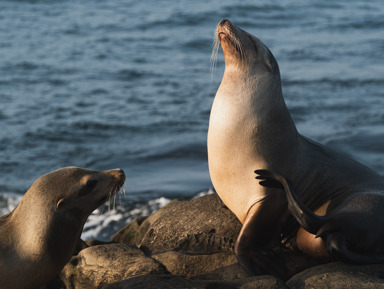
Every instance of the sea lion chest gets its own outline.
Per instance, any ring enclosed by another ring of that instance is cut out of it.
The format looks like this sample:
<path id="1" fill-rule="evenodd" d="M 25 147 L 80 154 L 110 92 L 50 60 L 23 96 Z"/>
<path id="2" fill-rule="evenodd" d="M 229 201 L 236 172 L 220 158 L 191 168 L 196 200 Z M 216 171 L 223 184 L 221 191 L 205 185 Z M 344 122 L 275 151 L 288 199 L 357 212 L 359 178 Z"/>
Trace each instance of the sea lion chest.
<path id="1" fill-rule="evenodd" d="M 254 169 L 260 167 L 265 167 L 266 165 L 259 139 L 257 126 L 258 120 L 248 112 L 244 103 L 236 104 L 224 97 L 217 95 L 213 104 L 211 112 L 208 135 L 208 156 L 210 176 L 215 189 L 219 196 L 227 207 L 243 222 L 250 207 L 258 201 L 264 198 L 266 194 L 266 188 L 262 187 L 255 180 Z"/>

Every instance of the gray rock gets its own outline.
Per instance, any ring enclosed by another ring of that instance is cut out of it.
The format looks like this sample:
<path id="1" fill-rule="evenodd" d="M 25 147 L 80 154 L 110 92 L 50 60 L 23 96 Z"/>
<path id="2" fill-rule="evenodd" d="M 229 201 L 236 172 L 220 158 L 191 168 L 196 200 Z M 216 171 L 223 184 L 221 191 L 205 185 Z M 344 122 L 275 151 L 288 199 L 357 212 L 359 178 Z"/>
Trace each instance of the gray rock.
<path id="1" fill-rule="evenodd" d="M 205 255 L 193 255 L 170 251 L 152 256 L 156 260 L 160 263 L 172 274 L 178 276 L 182 276 L 186 278 L 206 280 L 231 280 L 251 277 L 238 262 L 234 254 L 230 253 L 220 253 Z"/>
<path id="2" fill-rule="evenodd" d="M 112 240 L 131 244 L 135 244 L 148 253 L 161 263 L 173 274 L 190 278 L 197 276 L 206 279 L 238 279 L 248 275 L 238 263 L 232 251 L 234 243 L 241 228 L 241 224 L 233 213 L 219 203 L 216 195 L 208 195 L 189 201 L 174 201 L 147 218 L 137 218 L 116 234 Z M 284 250 L 283 257 L 288 269 L 289 277 L 307 268 L 319 264 L 319 262 L 296 252 Z M 219 262 L 211 256 L 225 256 L 226 260 L 222 260 L 222 266 L 218 267 Z"/>
<path id="3" fill-rule="evenodd" d="M 354 288 L 358 289 L 365 288 L 384 288 L 384 264 L 368 265 L 352 265 L 339 262 L 329 264 L 316 266 L 308 269 L 292 277 L 286 284 L 292 289 L 310 288 L 321 289 L 331 289 Z"/>
<path id="4" fill-rule="evenodd" d="M 103 289 L 170 289 L 168 288 L 177 289 L 280 289 L 287 288 L 282 281 L 270 276 L 265 276 L 255 277 L 232 281 L 210 280 L 191 280 L 171 275 L 153 275 L 151 276 L 142 276 L 133 278 L 120 282 L 103 287 Z"/>
<path id="5" fill-rule="evenodd" d="M 167 273 L 165 269 L 153 259 L 146 256 L 141 250 L 134 246 L 126 244 L 109 244 L 90 247 L 83 250 L 76 256 L 73 257 L 66 265 L 60 274 L 60 277 L 67 289 L 77 288 L 76 289 L 100 288 L 105 285 L 126 279 L 135 276 L 146 274 L 162 274 Z"/>
<path id="6" fill-rule="evenodd" d="M 131 244 L 136 246 L 139 245 L 143 236 L 146 232 L 147 231 L 150 224 L 149 221 L 145 222 L 146 221 L 149 217 L 145 216 L 144 217 L 140 217 L 136 218 L 133 220 L 127 225 L 118 231 L 111 239 L 112 242 L 121 243 Z"/>
<path id="7" fill-rule="evenodd" d="M 138 220 L 121 230 L 113 237 L 112 241 L 116 241 L 132 243 L 132 238 L 125 239 L 123 236 L 130 236 L 134 235 L 134 242 L 141 248 L 149 252 L 156 253 L 172 250 L 193 253 L 208 254 L 224 252 L 231 252 L 234 243 L 241 228 L 241 224 L 234 215 L 227 209 L 222 207 L 218 201 L 216 195 L 209 195 L 190 201 L 182 201 L 172 202 L 157 212 L 140 223 Z"/>
<path id="8" fill-rule="evenodd" d="M 61 279 L 51 283 L 52 287 L 44 287 L 54 289 L 63 288 L 61 281 L 65 283 L 67 289 L 74 289 L 100 288 L 105 285 L 115 283 L 104 287 L 108 289 L 119 288 L 161 288 L 221 288 L 285 288 L 283 281 L 270 276 L 251 277 L 239 264 L 232 250 L 241 226 L 236 217 L 227 209 L 221 206 L 215 195 L 209 195 L 190 201 L 174 201 L 148 217 L 137 218 L 115 235 L 111 241 L 122 243 L 96 246 L 84 249 L 67 264 L 60 275 Z M 286 285 L 293 289 L 300 288 L 384 288 L 384 265 L 370 265 L 360 266 L 348 265 L 340 262 L 317 266 L 322 262 L 309 258 L 300 253 L 282 249 L 282 256 L 291 278 Z"/>
<path id="9" fill-rule="evenodd" d="M 139 246 L 143 237 L 148 230 L 151 225 L 165 213 L 169 211 L 172 208 L 180 204 L 182 201 L 177 200 L 173 200 L 165 206 L 157 211 L 153 214 L 149 216 L 145 216 L 136 218 L 127 225 L 121 229 L 113 236 L 111 240 L 112 242 L 125 243 L 134 245 Z"/>

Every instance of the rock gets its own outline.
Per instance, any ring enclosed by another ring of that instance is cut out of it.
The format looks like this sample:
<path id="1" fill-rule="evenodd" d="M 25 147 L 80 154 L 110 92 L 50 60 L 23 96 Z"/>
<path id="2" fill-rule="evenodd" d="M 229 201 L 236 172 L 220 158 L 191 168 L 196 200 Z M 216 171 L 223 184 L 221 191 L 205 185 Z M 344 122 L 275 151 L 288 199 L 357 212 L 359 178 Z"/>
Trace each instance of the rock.
<path id="1" fill-rule="evenodd" d="M 221 253 L 206 255 L 192 255 L 169 251 L 169 252 L 164 253 L 151 256 L 164 266 L 171 274 L 188 278 L 206 280 L 231 280 L 251 277 L 238 262 L 234 254 L 230 253 Z"/>
<path id="2" fill-rule="evenodd" d="M 90 247 L 83 250 L 69 261 L 61 272 L 60 277 L 67 289 L 78 288 L 84 289 L 93 288 L 91 289 L 100 288 L 104 285 L 127 279 L 134 276 L 152 274 L 162 274 L 167 273 L 165 269 L 153 259 L 146 256 L 141 250 L 134 246 L 126 244 L 109 244 Z"/>
<path id="3" fill-rule="evenodd" d="M 153 214 L 149 216 L 140 217 L 136 218 L 127 225 L 118 231 L 111 239 L 112 243 L 113 242 L 132 244 L 138 246 L 151 225 L 165 213 L 172 208 L 183 202 L 178 200 L 173 200 L 165 206 L 157 211 Z"/>
<path id="4" fill-rule="evenodd" d="M 135 224 L 129 225 L 120 231 L 113 237 L 112 241 L 126 242 L 131 243 L 131 239 L 127 240 L 123 236 L 131 236 L 134 232 L 138 233 L 134 240 L 138 246 L 148 252 L 157 253 L 173 250 L 197 254 L 208 254 L 224 252 L 231 252 L 234 243 L 241 228 L 241 224 L 237 219 L 234 214 L 227 209 L 222 207 L 218 201 L 216 195 L 208 195 L 189 201 L 182 201 L 172 202 L 151 216 L 144 220 L 141 224 L 137 220 Z"/>
<path id="5" fill-rule="evenodd" d="M 310 268 L 292 277 L 286 284 L 292 289 L 310 288 L 323 289 L 328 288 L 333 289 L 352 288 L 384 288 L 384 264 L 366 265 L 353 265 L 340 262 L 335 262 Z"/>
<path id="6" fill-rule="evenodd" d="M 323 265 L 319 265 L 322 261 L 310 258 L 298 252 L 282 249 L 282 256 L 291 277 L 286 287 L 282 281 L 271 276 L 252 277 L 241 267 L 233 253 L 233 246 L 241 227 L 240 223 L 230 211 L 220 205 L 215 195 L 210 195 L 189 201 L 174 201 L 148 217 L 137 218 L 116 234 L 111 241 L 122 243 L 98 245 L 84 249 L 68 263 L 60 274 L 61 280 L 55 279 L 43 288 L 50 289 L 64 288 L 63 282 L 67 289 L 78 288 L 82 289 L 95 288 L 117 289 L 132 288 L 144 289 L 149 288 L 206 288 L 210 289 L 219 288 L 316 288 L 384 288 L 384 265 L 368 265 L 360 266 L 348 265 L 340 262 Z M 96 241 L 86 245 L 97 245 Z"/>
<path id="7" fill-rule="evenodd" d="M 144 217 L 140 217 L 136 218 L 133 220 L 127 225 L 118 231 L 111 239 L 112 242 L 129 244 L 136 245 L 140 244 L 143 235 L 147 231 L 148 227 L 147 225 L 143 225 L 143 227 L 140 226 L 144 223 L 143 222 L 149 217 L 145 216 Z"/>
<path id="8" fill-rule="evenodd" d="M 242 278 L 248 276 L 246 272 L 238 263 L 232 249 L 235 241 L 241 228 L 241 224 L 233 213 L 219 203 L 216 195 L 208 195 L 189 201 L 173 201 L 149 217 L 137 218 L 120 231 L 113 237 L 112 241 L 126 242 L 138 246 L 166 267 L 168 271 L 175 275 L 190 278 L 215 279 L 223 279 L 230 280 Z M 306 257 L 302 254 L 283 249 L 283 257 L 288 269 L 288 275 L 291 276 L 307 268 L 320 264 L 319 261 Z"/>
<path id="9" fill-rule="evenodd" d="M 287 269 L 287 277 L 289 278 L 299 273 L 308 268 L 310 268 L 321 264 L 328 263 L 329 261 L 327 262 L 323 260 L 309 257 L 300 252 L 294 251 L 287 249 L 282 249 L 281 254 L 282 252 L 281 256 L 284 262 Z"/>
<path id="10" fill-rule="evenodd" d="M 180 277 L 169 275 L 152 275 L 150 276 L 142 276 L 136 277 L 120 282 L 103 287 L 103 289 L 167 289 L 171 288 L 174 289 L 280 289 L 287 288 L 282 281 L 270 276 L 253 277 L 234 281 L 210 280 L 191 280 Z"/>
<path id="11" fill-rule="evenodd" d="M 110 242 L 105 242 L 98 240 L 88 240 L 84 242 L 86 245 L 86 247 L 81 248 L 84 249 L 88 247 L 100 245 L 104 245 L 112 243 Z"/>
<path id="12" fill-rule="evenodd" d="M 39 289 L 66 289 L 65 285 L 59 277 L 59 275 L 52 280 L 46 284 L 40 287 Z"/>

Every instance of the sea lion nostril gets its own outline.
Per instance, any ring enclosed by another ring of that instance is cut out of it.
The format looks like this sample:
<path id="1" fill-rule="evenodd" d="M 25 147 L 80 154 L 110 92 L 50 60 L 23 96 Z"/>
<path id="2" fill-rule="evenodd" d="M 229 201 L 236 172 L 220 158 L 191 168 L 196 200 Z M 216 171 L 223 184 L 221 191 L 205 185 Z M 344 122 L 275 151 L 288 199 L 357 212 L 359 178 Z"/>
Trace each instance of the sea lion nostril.
<path id="1" fill-rule="evenodd" d="M 224 26 L 225 24 L 229 22 L 230 21 L 226 19 L 222 19 L 224 20 L 221 20 L 219 24 L 220 26 Z"/>
<path id="2" fill-rule="evenodd" d="M 113 169 L 108 171 L 104 171 L 108 174 L 116 178 L 125 178 L 125 173 L 122 169 L 118 168 L 117 169 Z"/>
<path id="3" fill-rule="evenodd" d="M 122 169 L 118 169 L 120 174 L 120 175 L 125 176 L 125 173 Z"/>

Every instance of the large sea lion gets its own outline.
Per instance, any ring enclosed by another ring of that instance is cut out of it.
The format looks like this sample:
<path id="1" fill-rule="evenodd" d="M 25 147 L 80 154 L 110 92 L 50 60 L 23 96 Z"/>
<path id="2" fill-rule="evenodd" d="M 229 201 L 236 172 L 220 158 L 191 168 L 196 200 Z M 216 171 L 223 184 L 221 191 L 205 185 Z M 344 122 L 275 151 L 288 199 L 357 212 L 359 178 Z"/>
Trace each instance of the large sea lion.
<path id="1" fill-rule="evenodd" d="M 250 272 L 256 274 L 266 273 L 284 277 L 285 268 L 273 249 L 282 242 L 289 247 L 297 248 L 310 256 L 325 258 L 335 255 L 323 238 L 316 238 L 315 230 L 305 231 L 288 211 L 286 195 L 282 193 L 279 186 L 262 186 L 255 180 L 254 169 L 270 170 L 291 180 L 296 195 L 307 208 L 320 216 L 332 211 L 354 195 L 363 192 L 384 192 L 384 180 L 372 170 L 344 155 L 321 145 L 300 135 L 297 130 L 283 99 L 278 63 L 268 48 L 256 37 L 238 28 L 226 19 L 217 25 L 217 36 L 224 53 L 225 69 L 223 78 L 214 100 L 210 117 L 208 137 L 208 155 L 210 176 L 217 193 L 226 206 L 236 215 L 243 225 L 235 246 L 235 253 L 240 263 Z M 349 253 L 360 246 L 367 248 L 368 244 L 358 238 L 359 232 L 348 231 L 349 239 L 355 243 L 350 247 Z M 382 212 L 380 222 L 370 227 L 369 231 L 373 230 L 373 226 L 379 231 L 384 225 Z M 351 231 L 358 215 L 345 224 Z M 383 233 L 372 232 L 371 237 L 376 239 L 376 245 Z M 363 203 L 361 210 L 368 211 L 372 206 Z M 338 226 L 345 225 L 340 220 Z M 332 229 L 337 226 L 327 226 Z M 379 200 L 382 193 L 378 193 Z"/>
<path id="2" fill-rule="evenodd" d="M 46 174 L 37 179 L 24 196 L 16 208 L 8 214 L 0 217 L 0 289 L 30 289 L 37 288 L 51 280 L 63 267 L 72 255 L 79 240 L 86 219 L 94 210 L 119 191 L 125 180 L 125 173 L 119 169 L 104 171 L 95 171 L 74 167 L 67 167 Z"/>

